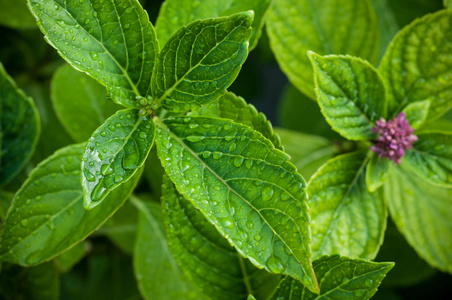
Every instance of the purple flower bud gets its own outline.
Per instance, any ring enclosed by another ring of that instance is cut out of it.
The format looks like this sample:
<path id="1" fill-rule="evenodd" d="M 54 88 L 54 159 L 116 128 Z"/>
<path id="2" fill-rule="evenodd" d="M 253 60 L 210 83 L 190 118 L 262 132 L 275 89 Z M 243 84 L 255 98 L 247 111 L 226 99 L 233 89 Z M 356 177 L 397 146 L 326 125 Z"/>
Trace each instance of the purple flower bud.
<path id="1" fill-rule="evenodd" d="M 379 154 L 378 155 L 379 157 L 388 158 L 398 164 L 400 165 L 401 159 L 404 155 L 406 150 L 413 147 L 413 143 L 418 140 L 417 136 L 413 134 L 414 130 L 410 125 L 406 119 L 405 115 L 402 111 L 399 115 L 392 120 L 387 121 L 382 118 L 376 122 L 376 126 L 372 128 L 373 132 L 379 135 L 377 139 L 377 143 L 369 149 Z"/>

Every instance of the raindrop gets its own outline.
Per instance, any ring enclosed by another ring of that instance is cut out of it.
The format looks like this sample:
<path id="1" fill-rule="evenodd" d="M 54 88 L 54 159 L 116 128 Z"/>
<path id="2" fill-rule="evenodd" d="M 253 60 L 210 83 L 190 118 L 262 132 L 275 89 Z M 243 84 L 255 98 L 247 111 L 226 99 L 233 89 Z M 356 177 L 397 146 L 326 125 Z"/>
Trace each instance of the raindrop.
<path id="1" fill-rule="evenodd" d="M 103 164 L 101 167 L 101 173 L 104 175 L 109 175 L 113 173 L 113 169 L 107 164 Z"/>
<path id="2" fill-rule="evenodd" d="M 267 187 L 263 190 L 262 195 L 263 200 L 267 201 L 271 199 L 272 198 L 274 194 L 274 190 L 270 187 Z"/>
<path id="3" fill-rule="evenodd" d="M 90 52 L 90 56 L 93 60 L 97 60 L 98 58 L 98 54 L 94 52 Z"/>
<path id="4" fill-rule="evenodd" d="M 86 169 L 83 169 L 83 171 L 84 175 L 87 180 L 92 182 L 96 180 L 95 176 Z"/>
<path id="5" fill-rule="evenodd" d="M 267 266 L 271 272 L 278 274 L 282 273 L 285 269 L 285 268 L 282 261 L 279 257 L 272 255 L 267 259 L 266 264 Z"/>
<path id="6" fill-rule="evenodd" d="M 122 165 L 124 169 L 132 169 L 132 170 L 137 168 L 139 163 L 139 155 L 134 150 L 138 148 L 134 140 L 130 139 L 129 139 L 124 147 L 124 155 L 122 161 Z"/>
<path id="7" fill-rule="evenodd" d="M 104 185 L 100 184 L 98 184 L 93 190 L 91 194 L 91 197 L 92 201 L 98 201 L 102 199 L 108 192 Z"/>
<path id="8" fill-rule="evenodd" d="M 243 166 L 242 165 L 244 161 L 244 157 L 240 156 L 237 156 L 234 160 L 234 165 L 237 167 Z"/>
<path id="9" fill-rule="evenodd" d="M 223 153 L 221 152 L 215 151 L 213 154 L 213 158 L 216 159 L 220 159 L 223 155 Z"/>

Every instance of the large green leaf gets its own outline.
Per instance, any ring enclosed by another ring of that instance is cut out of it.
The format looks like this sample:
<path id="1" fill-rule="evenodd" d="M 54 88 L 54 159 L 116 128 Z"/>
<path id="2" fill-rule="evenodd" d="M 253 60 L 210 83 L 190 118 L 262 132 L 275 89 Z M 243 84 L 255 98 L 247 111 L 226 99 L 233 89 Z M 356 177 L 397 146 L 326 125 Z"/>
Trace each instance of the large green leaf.
<path id="1" fill-rule="evenodd" d="M 0 163 L 0 186 L 13 178 L 24 166 L 32 156 L 38 140 L 40 132 L 40 125 L 39 116 L 32 99 L 27 97 L 16 85 L 12 78 L 6 72 L 2 64 L 0 62 L 0 116 L 1 120 L 0 127 Z"/>
<path id="2" fill-rule="evenodd" d="M 273 5 L 268 16 L 267 28 L 273 51 L 281 68 L 287 75 L 292 83 L 301 91 L 315 100 L 313 73 L 306 52 L 310 50 L 322 54 L 348 54 L 364 58 L 372 62 L 376 61 L 378 52 L 379 36 L 377 21 L 375 14 L 368 0 L 326 0 L 322 1 L 312 0 L 276 0 Z"/>
<path id="3" fill-rule="evenodd" d="M 368 191 L 365 180 L 365 173 L 368 158 L 365 152 L 355 152 L 336 157 L 329 161 L 313 175 L 308 186 L 308 193 L 310 197 L 310 214 L 312 218 L 311 226 L 313 239 L 312 246 L 314 258 L 330 254 L 338 254 L 355 258 L 374 259 L 382 242 L 386 225 L 387 213 L 382 188 L 372 193 Z"/>
<path id="4" fill-rule="evenodd" d="M 259 132 L 272 142 L 276 148 L 281 149 L 281 141 L 278 135 L 274 132 L 271 124 L 263 113 L 259 113 L 253 105 L 249 104 L 241 97 L 235 95 L 234 93 L 228 92 L 217 101 L 201 107 L 195 108 L 191 111 L 193 116 L 200 116 L 224 118 L 230 119 L 237 123 L 241 123 L 250 127 Z"/>
<path id="5" fill-rule="evenodd" d="M 439 12 L 429 15 L 415 21 L 398 33 L 390 45 L 383 59 L 379 68 L 387 86 L 389 116 L 394 116 L 408 104 L 416 101 L 430 100 L 429 120 L 436 119 L 452 107 L 452 87 L 450 83 L 452 78 L 452 58 L 450 54 L 452 50 L 452 41 L 449 34 L 452 29 L 452 11 L 444 10 Z"/>
<path id="6" fill-rule="evenodd" d="M 51 86 L 52 100 L 55 111 L 60 121 L 64 126 L 67 131 L 76 142 L 83 142 L 88 140 L 92 133 L 109 117 L 121 107 L 108 100 L 106 96 L 105 88 L 85 74 L 77 71 L 66 64 L 59 68 L 54 74 Z"/>
<path id="7" fill-rule="evenodd" d="M 254 12 L 249 11 L 230 16 L 196 21 L 182 28 L 168 40 L 158 57 L 154 74 L 152 78 L 152 93 L 157 102 L 170 111 L 185 111 L 193 107 L 200 106 L 216 100 L 224 94 L 226 89 L 230 86 L 237 76 L 248 54 L 248 47 Z"/>
<path id="8" fill-rule="evenodd" d="M 394 265 L 394 263 L 379 263 L 358 259 L 352 259 L 345 257 L 341 257 L 337 255 L 331 256 L 324 256 L 313 262 L 314 267 L 320 286 L 320 294 L 314 294 L 308 290 L 298 282 L 288 277 L 283 279 L 275 292 L 270 299 L 273 300 L 305 300 L 324 299 L 347 300 L 345 299 L 363 300 L 371 298 L 375 293 L 381 282 Z"/>
<path id="9" fill-rule="evenodd" d="M 405 161 L 410 164 L 418 175 L 436 184 L 445 186 L 446 187 L 452 187 L 452 132 L 435 132 L 423 132 L 417 135 L 419 139 L 414 145 L 414 148 L 407 151 Z"/>
<path id="10" fill-rule="evenodd" d="M 46 1 L 28 0 L 29 7 L 36 18 L 39 26 L 47 41 L 58 50 L 59 54 L 75 68 L 90 75 L 107 87 L 108 94 L 114 102 L 129 107 L 137 107 L 136 96 L 145 96 L 149 94 L 150 82 L 155 59 L 159 48 L 154 29 L 146 13 L 137 0 L 114 0 L 110 1 L 96 0 L 67 1 L 63 0 L 50 0 Z"/>
<path id="11" fill-rule="evenodd" d="M 226 119 L 194 117 L 178 117 L 156 122 L 157 134 L 156 143 L 159 156 L 167 173 L 181 193 L 197 207 L 218 230 L 245 257 L 250 259 L 253 264 L 270 272 L 287 274 L 301 281 L 313 291 L 317 291 L 317 284 L 311 266 L 310 236 L 308 208 L 306 202 L 305 181 L 295 170 L 295 166 L 289 162 L 288 155 L 278 150 L 258 132 L 244 125 L 238 124 Z"/>
<path id="12" fill-rule="evenodd" d="M 368 63 L 358 58 L 347 56 L 320 56 L 310 51 L 309 56 L 314 69 L 317 99 L 318 102 L 326 119 L 333 129 L 348 139 L 355 140 L 366 140 L 376 137 L 371 128 L 376 125 L 373 123 L 381 117 L 386 117 L 386 102 L 384 85 L 377 71 Z"/>
<path id="13" fill-rule="evenodd" d="M 82 184 L 84 192 L 84 205 L 86 209 L 91 209 L 99 204 L 110 192 L 130 179 L 143 164 L 154 142 L 155 130 L 155 126 L 153 120 L 148 116 L 141 116 L 139 109 L 126 109 L 118 112 L 112 116 L 94 132 L 92 137 L 88 143 L 82 161 Z"/>
<path id="14" fill-rule="evenodd" d="M 137 237 L 134 248 L 134 253 L 133 257 L 134 261 L 135 276 L 137 279 L 139 288 L 145 299 L 159 299 L 163 300 L 184 299 L 204 299 L 203 294 L 192 284 L 179 267 L 170 250 L 166 237 L 163 219 L 162 211 L 159 205 L 152 203 L 146 203 L 135 197 L 130 198 L 139 211 L 139 215 Z"/>
<path id="15" fill-rule="evenodd" d="M 31 29 L 36 28 L 36 22 L 31 14 L 27 8 L 26 4 L 26 0 L 0 0 L 0 25 L 9 27 L 15 29 Z"/>
<path id="16" fill-rule="evenodd" d="M 385 185 L 385 195 L 391 215 L 398 228 L 404 235 L 411 246 L 416 250 L 418 254 L 433 266 L 441 270 L 452 273 L 452 240 L 451 236 L 452 228 L 452 189 L 448 188 L 431 186 L 433 185 L 421 177 L 417 176 L 415 170 L 403 160 L 399 167 L 394 169 Z"/>
<path id="17" fill-rule="evenodd" d="M 162 187 L 164 215 L 170 248 L 176 259 L 190 278 L 200 287 L 202 291 L 212 299 L 245 299 L 248 294 L 253 294 L 260 299 L 266 298 L 276 287 L 280 279 L 279 275 L 273 275 L 263 270 L 259 270 L 248 261 L 240 256 L 208 221 L 193 205 L 177 192 L 174 186 L 166 176 Z"/>
<path id="18" fill-rule="evenodd" d="M 17 193 L 7 214 L 0 236 L 0 256 L 2 260 L 26 266 L 34 265 L 48 260 L 76 244 L 82 240 L 98 227 L 120 207 L 136 185 L 141 174 L 137 174 L 134 178 L 112 193 L 108 200 L 88 212 L 83 210 L 83 193 L 80 183 L 80 169 L 81 159 L 84 149 L 84 144 L 77 144 L 61 149 L 37 166 L 30 174 L 28 179 Z"/>
<path id="19" fill-rule="evenodd" d="M 232 14 L 244 11 L 251 10 L 255 12 L 254 22 L 252 24 L 252 32 L 250 40 L 250 50 L 255 47 L 261 34 L 261 29 L 264 23 L 265 16 L 272 0 L 211 0 L 207 1 L 195 0 L 166 0 L 162 6 L 156 24 L 156 29 L 159 41 L 162 44 L 166 43 L 170 38 L 180 27 L 198 19 L 205 19 L 215 17 L 228 16 Z"/>

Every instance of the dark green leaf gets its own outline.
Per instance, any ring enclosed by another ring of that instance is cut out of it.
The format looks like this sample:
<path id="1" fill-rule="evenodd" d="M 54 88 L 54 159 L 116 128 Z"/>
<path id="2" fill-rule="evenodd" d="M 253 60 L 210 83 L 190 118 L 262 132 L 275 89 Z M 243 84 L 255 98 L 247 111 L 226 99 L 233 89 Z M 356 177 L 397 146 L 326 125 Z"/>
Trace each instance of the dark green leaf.
<path id="1" fill-rule="evenodd" d="M 85 244 L 84 242 L 80 242 L 68 250 L 62 253 L 53 260 L 59 271 L 64 273 L 70 271 L 74 265 L 75 265 L 84 257 L 85 253 Z"/>
<path id="2" fill-rule="evenodd" d="M 14 196 L 14 193 L 0 190 L 0 222 L 3 221 L 6 216 L 7 212 L 7 211 Z"/>
<path id="3" fill-rule="evenodd" d="M 94 132 L 92 137 L 88 143 L 82 161 L 82 184 L 84 192 L 84 205 L 85 209 L 91 209 L 101 203 L 104 198 L 113 190 L 130 179 L 143 164 L 154 142 L 155 130 L 155 126 L 153 120 L 148 116 L 141 116 L 138 108 L 119 111 L 111 117 Z"/>
<path id="4" fill-rule="evenodd" d="M 27 294 L 26 298 L 33 300 L 57 300 L 61 298 L 59 296 L 60 292 L 60 284 L 59 275 L 55 266 L 52 262 L 49 262 L 38 266 L 27 269 L 27 273 L 26 277 L 27 283 Z"/>
<path id="5" fill-rule="evenodd" d="M 214 226 L 188 201 L 179 194 L 169 179 L 165 177 L 164 184 L 162 188 L 165 222 L 171 251 L 176 259 L 190 278 L 200 287 L 202 291 L 212 299 L 245 299 L 247 295 L 252 293 L 260 299 L 266 298 L 276 287 L 280 279 L 279 275 L 272 275 L 264 270 L 260 270 L 255 267 L 247 260 L 241 257 L 218 232 Z"/>
<path id="6" fill-rule="evenodd" d="M 382 117 L 386 117 L 386 106 L 385 91 L 383 83 L 377 71 L 368 63 L 358 58 L 347 56 L 320 56 L 310 51 L 309 56 L 314 69 L 317 99 L 318 102 L 326 119 L 333 129 L 348 139 L 355 140 L 366 140 L 374 138 L 375 134 L 371 131 L 375 121 Z"/>
<path id="7" fill-rule="evenodd" d="M 31 29 L 36 28 L 36 22 L 27 7 L 25 0 L 0 0 L 0 25 L 9 27 L 15 29 Z"/>
<path id="8" fill-rule="evenodd" d="M 216 100 L 221 97 L 236 78 L 248 54 L 248 42 L 251 32 L 251 27 L 254 13 L 249 11 L 230 16 L 204 20 L 199 20 L 181 28 L 177 33 L 170 38 L 158 56 L 155 72 L 152 78 L 152 93 L 157 102 L 170 111 L 185 111 L 193 107 L 200 106 Z"/>
<path id="9" fill-rule="evenodd" d="M 270 272 L 290 275 L 306 284 L 313 291 L 317 290 L 316 280 L 311 268 L 310 233 L 308 224 L 310 220 L 306 203 L 305 181 L 295 170 L 295 166 L 288 161 L 289 157 L 284 153 L 274 148 L 270 141 L 257 132 L 246 126 L 224 119 L 193 117 L 179 117 L 157 122 L 157 135 L 156 142 L 159 156 L 166 171 L 180 192 L 197 207 L 228 241 L 234 245 L 241 255 L 250 259 L 253 264 Z"/>
<path id="10" fill-rule="evenodd" d="M 0 256 L 2 260 L 26 266 L 34 265 L 50 259 L 81 241 L 104 222 L 120 207 L 136 185 L 141 173 L 137 174 L 134 178 L 115 191 L 111 193 L 108 200 L 88 212 L 83 210 L 83 193 L 80 183 L 80 170 L 81 158 L 84 148 L 84 144 L 77 144 L 61 149 L 37 166 L 30 174 L 28 179 L 17 193 L 8 212 L 0 237 Z"/>
<path id="11" fill-rule="evenodd" d="M 406 106 L 403 110 L 406 116 L 406 118 L 409 124 L 415 129 L 417 129 L 421 127 L 427 119 L 428 114 L 430 106 L 430 101 L 428 100 L 424 100 L 426 101 L 420 101 L 411 103 Z"/>
<path id="12" fill-rule="evenodd" d="M 379 158 L 376 153 L 372 152 L 371 157 L 367 166 L 365 180 L 369 192 L 373 192 L 383 185 L 389 174 L 391 165 L 391 161 L 389 159 L 385 159 Z"/>
<path id="13" fill-rule="evenodd" d="M 310 214 L 312 218 L 311 226 L 313 239 L 312 248 L 314 258 L 329 254 L 338 254 L 356 258 L 374 259 L 382 242 L 386 225 L 387 213 L 382 190 L 378 190 L 373 193 L 369 193 L 365 180 L 366 166 L 369 159 L 365 152 L 355 152 L 333 158 L 317 171 L 310 180 L 308 187 Z"/>
<path id="14" fill-rule="evenodd" d="M 372 298 L 381 282 L 394 265 L 394 263 L 377 263 L 360 259 L 352 259 L 345 257 L 341 257 L 337 255 L 331 256 L 324 256 L 313 262 L 314 269 L 318 279 L 320 287 L 320 295 L 314 294 L 308 290 L 298 282 L 288 277 L 284 278 L 271 298 L 271 300 L 298 300 L 331 299 L 339 300 L 346 299 L 362 300 Z"/>
<path id="15" fill-rule="evenodd" d="M 46 1 L 28 0 L 29 7 L 37 19 L 38 24 L 46 39 L 51 45 L 57 49 L 62 57 L 78 70 L 86 72 L 107 87 L 108 93 L 114 102 L 129 107 L 137 107 L 136 96 L 145 96 L 149 94 L 150 82 L 155 59 L 159 48 L 154 29 L 146 13 L 137 0 L 118 1 L 90 0 L 75 1 L 53 0 Z"/>

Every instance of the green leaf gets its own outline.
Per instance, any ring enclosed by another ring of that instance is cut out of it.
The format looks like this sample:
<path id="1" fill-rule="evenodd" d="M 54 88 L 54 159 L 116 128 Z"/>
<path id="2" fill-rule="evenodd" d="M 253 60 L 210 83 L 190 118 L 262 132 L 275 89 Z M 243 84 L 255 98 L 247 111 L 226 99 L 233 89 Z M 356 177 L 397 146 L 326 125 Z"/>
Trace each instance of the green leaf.
<path id="1" fill-rule="evenodd" d="M 237 96 L 234 93 L 228 92 L 218 100 L 212 103 L 193 109 L 191 115 L 196 116 L 214 117 L 230 119 L 237 123 L 240 123 L 248 126 L 261 133 L 262 135 L 270 140 L 276 148 L 281 149 L 281 141 L 278 135 L 274 132 L 271 124 L 263 113 L 259 113 L 253 105 L 249 104 L 241 97 Z"/>
<path id="2" fill-rule="evenodd" d="M 295 166 L 289 162 L 288 155 L 276 149 L 273 145 L 259 133 L 246 126 L 224 119 L 193 117 L 179 117 L 155 122 L 158 128 L 156 141 L 158 153 L 166 172 L 175 184 L 179 192 L 192 202 L 230 243 L 234 245 L 241 255 L 250 259 L 253 264 L 270 272 L 289 275 L 303 282 L 314 292 L 318 289 L 310 261 L 310 232 L 308 224 L 310 220 L 306 203 L 305 181 L 295 170 Z"/>
<path id="3" fill-rule="evenodd" d="M 411 103 L 406 106 L 403 110 L 405 114 L 409 124 L 415 129 L 417 129 L 421 127 L 427 119 L 428 114 L 430 106 L 430 101 L 428 100 L 424 100 L 426 101 L 420 101 Z"/>
<path id="4" fill-rule="evenodd" d="M 155 130 L 155 126 L 153 120 L 148 116 L 141 116 L 138 109 L 126 109 L 118 112 L 112 116 L 94 132 L 92 137 L 88 143 L 82 161 L 82 184 L 84 192 L 84 207 L 89 210 L 101 203 L 104 198 L 113 190 L 130 179 L 143 164 L 154 142 Z"/>
<path id="5" fill-rule="evenodd" d="M 141 292 L 145 299 L 165 299 L 169 300 L 176 299 L 204 299 L 204 297 L 188 279 L 179 267 L 171 252 L 170 251 L 164 228 L 162 211 L 159 205 L 152 203 L 146 203 L 135 197 L 131 197 L 131 201 L 135 205 L 139 212 L 137 237 L 134 248 L 133 262 L 138 285 Z"/>
<path id="6" fill-rule="evenodd" d="M 277 128 L 276 131 L 280 137 L 285 150 L 291 157 L 293 163 L 301 174 L 306 178 L 310 178 L 317 170 L 321 166 L 328 160 L 340 152 L 339 144 L 335 144 L 321 137 L 302 133 L 285 129 Z"/>
<path id="7" fill-rule="evenodd" d="M 47 41 L 56 49 L 63 58 L 78 70 L 85 72 L 107 87 L 108 94 L 114 102 L 129 107 L 137 107 L 136 96 L 144 96 L 149 95 L 150 81 L 154 64 L 159 48 L 154 29 L 146 13 L 137 0 L 117 1 L 90 0 L 74 1 L 52 0 L 44 1 L 28 0 L 29 7 L 36 18 L 37 22 Z"/>
<path id="8" fill-rule="evenodd" d="M 373 259 L 377 254 L 383 238 L 386 225 L 387 213 L 382 190 L 378 190 L 373 193 L 368 192 L 365 180 L 365 170 L 369 159 L 365 152 L 356 152 L 335 157 L 330 160 L 313 175 L 308 185 L 310 214 L 312 218 L 311 226 L 313 239 L 312 248 L 314 258 L 329 254 L 338 254 L 355 258 Z"/>
<path id="9" fill-rule="evenodd" d="M 430 110 L 428 116 L 429 122 L 439 117 L 452 107 L 452 87 L 450 83 L 452 76 L 452 58 L 449 54 L 452 50 L 452 41 L 447 37 L 452 28 L 452 10 L 443 10 L 429 15 L 415 21 L 398 33 L 390 45 L 381 63 L 379 69 L 384 79 L 388 94 L 388 108 L 389 116 L 394 116 L 408 104 L 419 101 L 430 100 Z"/>
<path id="10" fill-rule="evenodd" d="M 256 298 L 252 295 L 251 294 L 249 295 L 248 296 L 247 300 L 256 300 Z"/>
<path id="11" fill-rule="evenodd" d="M 52 100 L 55 111 L 60 121 L 64 126 L 67 131 L 76 142 L 83 142 L 88 140 L 91 135 L 106 119 L 117 111 L 121 107 L 107 100 L 105 88 L 85 74 L 77 71 L 65 64 L 56 71 L 52 79 L 51 86 Z"/>
<path id="12" fill-rule="evenodd" d="M 450 9 L 452 8 L 452 0 L 444 0 L 444 7 Z"/>
<path id="13" fill-rule="evenodd" d="M 31 14 L 27 8 L 25 0 L 0 0 L 0 26 L 5 26 L 9 27 L 13 29 L 31 29 L 36 28 L 36 22 Z"/>
<path id="14" fill-rule="evenodd" d="M 27 269 L 26 277 L 27 285 L 27 294 L 26 298 L 34 300 L 56 300 L 60 299 L 60 280 L 59 275 L 55 266 L 52 262 L 49 262 L 38 266 Z"/>
<path id="15" fill-rule="evenodd" d="M 314 69 L 317 100 L 326 119 L 333 129 L 346 138 L 352 140 L 366 140 L 375 138 L 375 134 L 371 131 L 375 121 L 382 117 L 386 118 L 386 102 L 384 85 L 378 73 L 369 63 L 358 58 L 347 56 L 320 56 L 312 52 L 308 54 Z"/>
<path id="16" fill-rule="evenodd" d="M 417 135 L 419 140 L 413 145 L 414 148 L 407 151 L 405 157 L 405 161 L 412 166 L 416 173 L 420 176 L 435 184 L 447 187 L 452 187 L 452 133 L 448 132 L 423 132 Z"/>
<path id="17" fill-rule="evenodd" d="M 341 257 L 336 254 L 331 256 L 324 256 L 313 262 L 315 272 L 318 278 L 320 287 L 320 294 L 314 294 L 299 283 L 288 277 L 283 279 L 275 292 L 270 299 L 273 300 L 293 300 L 335 299 L 338 300 L 347 299 L 362 300 L 371 298 L 376 292 L 378 287 L 385 276 L 393 267 L 395 263 L 379 263 L 358 259 L 351 259 L 347 257 Z"/>
<path id="18" fill-rule="evenodd" d="M 115 191 L 110 195 L 108 200 L 88 212 L 83 210 L 83 193 L 80 183 L 80 170 L 81 158 L 84 148 L 84 144 L 77 144 L 61 149 L 37 166 L 30 174 L 28 179 L 17 193 L 7 214 L 0 236 L 0 256 L 1 260 L 25 266 L 34 265 L 50 259 L 81 241 L 96 229 L 118 209 L 133 190 L 141 174 L 139 173 L 131 180 Z"/>
<path id="19" fill-rule="evenodd" d="M 1 190 L 0 191 L 0 222 L 3 221 L 6 216 L 7 211 L 14 196 L 14 193 Z"/>
<path id="20" fill-rule="evenodd" d="M 289 0 L 279 0 L 274 2 L 269 14 L 267 24 L 267 31 L 269 35 L 272 49 L 281 68 L 295 86 L 310 98 L 315 99 L 313 74 L 310 62 L 306 54 L 308 50 L 323 54 L 347 54 L 352 55 L 375 62 L 377 58 L 379 39 L 377 19 L 371 5 L 368 0 L 326 0 L 322 1 L 308 0 L 293 1 Z"/>
<path id="21" fill-rule="evenodd" d="M 60 272 L 66 273 L 66 272 L 70 271 L 73 267 L 75 265 L 84 257 L 86 248 L 84 242 L 80 242 L 68 250 L 62 253 L 54 259 L 55 264 Z"/>
<path id="22" fill-rule="evenodd" d="M 250 40 L 250 49 L 253 49 L 256 45 L 261 33 L 267 11 L 272 1 L 273 0 L 216 0 L 202 1 L 198 0 L 194 1 L 190 0 L 166 0 L 162 6 L 156 24 L 156 28 L 158 39 L 161 44 L 165 44 L 176 31 L 181 27 L 189 23 L 198 19 L 206 19 L 216 17 L 228 16 L 232 14 L 244 11 L 253 10 L 255 14 L 254 22 L 252 24 L 252 32 Z"/>
<path id="23" fill-rule="evenodd" d="M 452 239 L 450 239 L 450 232 L 452 232 L 452 189 L 448 188 L 431 186 L 431 183 L 416 175 L 416 171 L 408 164 L 403 159 L 401 164 L 391 172 L 390 176 L 384 189 L 391 216 L 398 228 L 406 238 L 409 244 L 415 249 L 417 253 L 431 265 L 441 270 L 452 273 Z"/>
<path id="24" fill-rule="evenodd" d="M 260 299 L 266 298 L 276 287 L 280 279 L 280 276 L 270 274 L 264 270 L 260 270 L 255 267 L 247 260 L 241 257 L 218 232 L 215 228 L 193 205 L 177 192 L 171 181 L 166 176 L 162 190 L 163 211 L 170 248 L 176 259 L 193 282 L 197 284 L 204 293 L 212 299 L 244 299 L 249 294 L 253 294 Z"/>
<path id="25" fill-rule="evenodd" d="M 221 97 L 236 78 L 248 54 L 248 42 L 251 32 L 251 27 L 254 13 L 249 11 L 230 16 L 204 20 L 199 20 L 181 28 L 177 33 L 170 38 L 163 48 L 158 57 L 154 74 L 152 78 L 152 92 L 157 103 L 161 103 L 164 108 L 171 111 L 186 111 L 193 107 L 200 106 L 216 100 Z"/>
<path id="26" fill-rule="evenodd" d="M 376 153 L 372 152 L 371 157 L 367 166 L 365 178 L 365 181 L 369 192 L 373 192 L 383 185 L 387 178 L 389 174 L 391 166 L 391 162 L 389 159 L 385 159 L 379 158 Z"/>
<path id="27" fill-rule="evenodd" d="M 17 86 L 13 80 L 6 72 L 2 64 L 0 62 L 0 116 L 1 120 L 0 129 L 0 145 L 1 149 L 0 156 L 1 161 L 0 168 L 0 185 L 4 184 L 12 179 L 21 170 L 31 157 L 35 149 L 40 133 L 40 121 L 39 116 L 32 99 L 27 97 Z"/>

